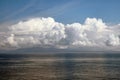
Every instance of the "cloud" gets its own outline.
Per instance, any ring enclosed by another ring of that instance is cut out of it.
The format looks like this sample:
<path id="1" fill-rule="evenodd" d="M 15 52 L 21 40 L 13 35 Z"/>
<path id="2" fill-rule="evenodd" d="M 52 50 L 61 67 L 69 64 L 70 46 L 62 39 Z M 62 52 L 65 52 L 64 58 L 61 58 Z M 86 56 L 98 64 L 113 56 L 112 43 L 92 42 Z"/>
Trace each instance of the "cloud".
<path id="1" fill-rule="evenodd" d="M 20 14 L 20 13 L 25 12 L 25 10 L 29 9 L 30 7 L 34 6 L 36 1 L 35 0 L 33 1 L 29 1 L 27 5 L 26 3 L 25 6 L 24 6 L 20 9 L 18 8 L 17 10 L 11 11 L 11 14 L 7 14 L 9 15 L 5 17 L 4 20 L 11 19 L 11 17 L 13 17 Z"/>
<path id="2" fill-rule="evenodd" d="M 107 45 L 110 46 L 116 46 L 120 45 L 120 37 L 117 36 L 113 34 L 109 35 L 109 37 L 107 41 L 106 42 Z"/>
<path id="3" fill-rule="evenodd" d="M 45 47 L 63 48 L 71 48 L 88 47 L 104 47 L 106 48 L 111 47 L 116 47 L 114 46 L 120 47 L 120 34 L 118 29 L 120 29 L 120 25 L 111 26 L 105 25 L 107 24 L 103 22 L 102 19 L 91 18 L 87 18 L 83 24 L 77 23 L 68 24 L 66 25 L 62 23 L 56 22 L 53 18 L 49 17 L 47 18 L 35 18 L 24 21 L 21 21 L 17 23 L 10 26 L 9 27 L 9 31 L 5 34 L 4 41 L 2 38 L 4 37 L 0 36 L 1 43 L 0 41 L 0 48 L 5 48 L 3 49 L 12 48 L 23 48 L 36 47 L 40 47 L 47 48 Z"/>

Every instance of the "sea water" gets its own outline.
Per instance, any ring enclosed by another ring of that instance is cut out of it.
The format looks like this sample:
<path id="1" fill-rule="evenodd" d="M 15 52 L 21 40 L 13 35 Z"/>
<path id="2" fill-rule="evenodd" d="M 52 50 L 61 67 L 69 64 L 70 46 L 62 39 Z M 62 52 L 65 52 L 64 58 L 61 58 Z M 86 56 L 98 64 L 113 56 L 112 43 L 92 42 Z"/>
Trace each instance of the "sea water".
<path id="1" fill-rule="evenodd" d="M 72 53 L 41 53 L 23 54 L 9 54 L 11 53 L 5 54 L 0 54 L 0 80 L 120 80 L 120 54 L 118 53 L 96 53 L 98 52 L 92 53 L 86 53 L 82 52 L 78 53 L 70 52 Z"/>

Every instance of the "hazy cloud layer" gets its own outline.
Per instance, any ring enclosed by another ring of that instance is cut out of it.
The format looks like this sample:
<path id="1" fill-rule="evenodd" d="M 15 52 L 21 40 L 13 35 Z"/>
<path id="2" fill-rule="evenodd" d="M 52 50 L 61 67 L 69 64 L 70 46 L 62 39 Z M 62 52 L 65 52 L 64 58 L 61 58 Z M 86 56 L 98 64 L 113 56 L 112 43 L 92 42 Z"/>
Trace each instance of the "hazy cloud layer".
<path id="1" fill-rule="evenodd" d="M 103 47 L 107 48 L 111 47 L 115 48 L 116 47 L 120 47 L 120 27 L 119 23 L 118 25 L 111 26 L 105 25 L 107 24 L 103 22 L 102 19 L 91 18 L 87 18 L 83 24 L 78 23 L 68 24 L 66 25 L 55 21 L 53 18 L 49 17 L 47 18 L 35 18 L 24 21 L 21 21 L 16 24 L 9 26 L 8 25 L 9 30 L 7 33 L 1 32 L 0 33 L 0 48 L 3 49 L 10 49 L 23 48 L 36 47 L 40 47 L 47 48 L 45 47 L 63 48 L 69 48 L 90 47 Z"/>

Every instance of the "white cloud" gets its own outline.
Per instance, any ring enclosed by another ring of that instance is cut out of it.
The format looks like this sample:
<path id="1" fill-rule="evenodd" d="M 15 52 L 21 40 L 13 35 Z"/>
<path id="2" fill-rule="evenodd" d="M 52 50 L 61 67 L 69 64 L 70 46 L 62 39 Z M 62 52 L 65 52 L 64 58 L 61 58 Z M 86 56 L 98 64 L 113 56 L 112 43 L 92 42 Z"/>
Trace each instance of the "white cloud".
<path id="1" fill-rule="evenodd" d="M 59 41 L 66 37 L 65 34 L 65 30 L 64 32 L 65 28 L 64 25 L 61 23 L 55 22 L 53 18 L 34 18 L 36 19 L 31 19 L 27 21 L 23 22 L 22 21 L 17 24 L 13 25 L 9 27 L 10 31 L 10 32 L 12 35 L 13 36 L 9 36 L 7 39 L 7 42 L 6 43 L 10 44 L 11 46 L 20 47 L 18 48 L 25 47 L 41 46 L 43 47 L 47 45 L 55 46 L 59 44 L 57 43 L 61 42 Z"/>
<path id="2" fill-rule="evenodd" d="M 57 22 L 52 18 L 50 17 L 46 18 L 35 18 L 24 21 L 20 21 L 19 23 L 9 26 L 9 30 L 6 34 L 7 37 L 4 37 L 4 40 L 2 39 L 3 37 L 0 36 L 0 40 L 2 40 L 0 43 L 0 48 L 4 46 L 4 49 L 13 47 L 16 48 L 21 48 L 38 47 L 43 47 L 43 48 L 47 46 L 52 47 L 60 48 L 64 48 L 77 47 L 75 48 L 82 47 L 103 47 L 111 47 L 120 46 L 120 34 L 118 29 L 120 29 L 120 27 L 118 24 L 117 27 L 113 26 L 109 26 L 100 19 L 92 18 L 88 18 L 86 19 L 84 24 L 76 23 L 64 25 L 64 24 Z"/>
<path id="3" fill-rule="evenodd" d="M 107 41 L 106 42 L 107 45 L 110 46 L 116 46 L 120 45 L 120 38 L 117 36 L 113 34 L 109 35 L 109 37 Z"/>
<path id="4" fill-rule="evenodd" d="M 87 18 L 85 22 L 85 27 L 87 28 L 91 31 L 101 32 L 105 30 L 107 28 L 106 24 L 101 20 L 103 19 L 99 19 L 97 20 L 96 18 L 92 18 L 91 20 L 91 18 Z"/>
<path id="5" fill-rule="evenodd" d="M 65 31 L 67 36 L 66 40 L 68 40 L 66 41 L 70 43 L 68 44 L 74 45 L 87 46 L 91 46 L 95 43 L 92 44 L 92 40 L 89 40 L 87 37 L 86 30 L 89 29 L 85 27 L 79 23 L 72 23 L 74 24 L 70 24 L 66 25 L 66 31 Z"/>
<path id="6" fill-rule="evenodd" d="M 15 38 L 14 35 L 15 34 L 11 34 L 7 39 L 7 41 L 9 45 L 14 46 L 16 47 L 17 45 L 17 43 L 14 38 Z"/>

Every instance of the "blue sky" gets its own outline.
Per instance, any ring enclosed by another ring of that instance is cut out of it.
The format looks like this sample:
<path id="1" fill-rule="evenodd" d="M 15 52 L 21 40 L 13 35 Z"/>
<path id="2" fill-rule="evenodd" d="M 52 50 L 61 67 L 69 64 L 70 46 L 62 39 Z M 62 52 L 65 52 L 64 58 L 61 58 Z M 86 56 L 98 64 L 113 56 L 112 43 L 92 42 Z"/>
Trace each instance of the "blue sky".
<path id="1" fill-rule="evenodd" d="M 7 50 L 27 48 L 33 48 L 37 47 L 41 48 L 46 48 L 67 49 L 79 49 L 77 50 L 84 48 L 84 50 L 90 50 L 88 49 L 95 50 L 113 50 L 115 51 L 120 49 L 120 0 L 0 0 L 0 50 L 4 49 Z"/>
<path id="2" fill-rule="evenodd" d="M 108 23 L 119 23 L 120 19 L 120 0 L 0 0 L 0 23 L 25 19 L 35 17 L 53 17 L 56 21 L 61 22 L 66 24 L 67 23 L 80 22 L 82 23 L 87 17 L 94 18 L 92 17 L 98 18 L 102 18 L 103 20 L 104 21 Z"/>

